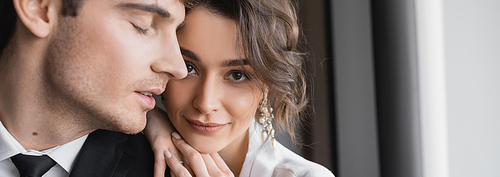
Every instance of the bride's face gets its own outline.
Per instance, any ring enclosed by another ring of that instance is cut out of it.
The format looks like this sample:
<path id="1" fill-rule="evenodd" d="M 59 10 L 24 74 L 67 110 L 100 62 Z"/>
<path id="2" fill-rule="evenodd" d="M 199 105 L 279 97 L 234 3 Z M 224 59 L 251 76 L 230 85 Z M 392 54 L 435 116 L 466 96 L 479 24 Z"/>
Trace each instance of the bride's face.
<path id="1" fill-rule="evenodd" d="M 177 130 L 189 144 L 202 153 L 210 153 L 217 152 L 234 142 L 245 142 L 245 134 L 255 116 L 256 111 L 263 94 L 253 81 L 252 67 L 248 66 L 245 58 L 239 58 L 236 43 L 236 24 L 234 20 L 222 17 L 205 10 L 197 10 L 190 11 L 186 18 L 185 26 L 177 32 L 179 44 L 188 69 L 188 75 L 185 79 L 169 81 L 165 93 L 165 105 L 170 120 Z"/>

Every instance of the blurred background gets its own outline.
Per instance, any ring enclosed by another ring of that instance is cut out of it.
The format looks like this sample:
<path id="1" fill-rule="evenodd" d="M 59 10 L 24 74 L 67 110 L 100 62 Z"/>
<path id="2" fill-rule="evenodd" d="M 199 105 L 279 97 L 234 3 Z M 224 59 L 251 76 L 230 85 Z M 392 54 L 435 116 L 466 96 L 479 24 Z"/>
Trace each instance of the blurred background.
<path id="1" fill-rule="evenodd" d="M 285 135 L 278 137 L 282 142 L 307 158 L 322 164 L 333 171 L 338 177 L 498 177 L 500 172 L 500 87 L 500 0 L 490 0 L 298 0 L 298 13 L 311 56 L 306 66 L 311 76 L 311 116 L 306 120 L 302 135 L 306 146 L 301 147 L 291 144 Z"/>

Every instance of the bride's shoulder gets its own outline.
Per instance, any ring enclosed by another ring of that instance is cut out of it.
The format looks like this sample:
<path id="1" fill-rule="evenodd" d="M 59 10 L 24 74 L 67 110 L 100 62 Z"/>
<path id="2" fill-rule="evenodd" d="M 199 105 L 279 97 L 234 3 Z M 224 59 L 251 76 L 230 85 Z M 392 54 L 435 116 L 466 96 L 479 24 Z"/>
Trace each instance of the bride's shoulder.
<path id="1" fill-rule="evenodd" d="M 273 173 L 273 176 L 282 177 L 282 176 L 313 177 L 319 176 L 322 177 L 334 177 L 331 171 L 325 167 L 317 163 L 308 160 L 295 153 L 283 146 L 279 143 L 276 143 L 275 151 L 276 155 L 278 161 Z"/>
<path id="2" fill-rule="evenodd" d="M 290 150 L 277 141 L 275 141 L 275 147 L 272 149 L 272 144 L 268 139 L 263 143 L 260 134 L 261 130 L 257 125 L 249 130 L 250 136 L 249 145 L 247 155 L 240 177 L 268 176 L 277 177 L 334 177 L 331 171 L 319 164 L 308 160 Z M 253 128 L 257 128 L 254 131 Z"/>

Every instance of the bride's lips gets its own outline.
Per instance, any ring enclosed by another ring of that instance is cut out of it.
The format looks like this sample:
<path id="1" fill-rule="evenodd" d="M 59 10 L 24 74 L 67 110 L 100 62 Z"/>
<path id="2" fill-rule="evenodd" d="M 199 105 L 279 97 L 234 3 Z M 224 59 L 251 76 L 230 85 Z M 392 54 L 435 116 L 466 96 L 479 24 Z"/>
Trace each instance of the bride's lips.
<path id="1" fill-rule="evenodd" d="M 196 120 L 192 120 L 186 119 L 188 123 L 191 127 L 197 131 L 204 133 L 214 133 L 220 130 L 226 126 L 228 124 L 210 123 L 204 123 L 200 121 Z"/>

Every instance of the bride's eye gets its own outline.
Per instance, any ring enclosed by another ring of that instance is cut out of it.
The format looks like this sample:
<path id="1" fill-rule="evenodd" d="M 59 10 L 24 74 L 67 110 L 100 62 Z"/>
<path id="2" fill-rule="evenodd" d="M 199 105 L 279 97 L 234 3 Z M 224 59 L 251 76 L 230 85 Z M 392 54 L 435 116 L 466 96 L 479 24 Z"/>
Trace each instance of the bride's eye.
<path id="1" fill-rule="evenodd" d="M 196 73 L 196 70 L 192 63 L 186 61 L 186 63 L 185 61 L 186 65 L 187 69 L 189 75 L 190 74 Z"/>
<path id="2" fill-rule="evenodd" d="M 247 77 L 245 73 L 239 71 L 235 71 L 231 73 L 230 74 L 228 77 L 229 79 L 237 81 L 242 81 L 247 79 Z"/>

